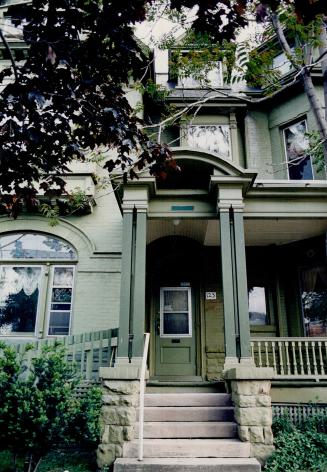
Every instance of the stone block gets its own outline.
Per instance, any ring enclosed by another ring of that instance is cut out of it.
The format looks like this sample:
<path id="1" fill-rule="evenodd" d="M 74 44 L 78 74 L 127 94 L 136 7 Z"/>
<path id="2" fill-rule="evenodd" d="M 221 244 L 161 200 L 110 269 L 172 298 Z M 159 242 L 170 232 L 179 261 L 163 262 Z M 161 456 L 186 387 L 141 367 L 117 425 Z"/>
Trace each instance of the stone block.
<path id="1" fill-rule="evenodd" d="M 256 405 L 259 406 L 267 407 L 271 407 L 271 398 L 269 395 L 265 395 L 264 394 L 260 395 L 257 395 L 256 398 Z"/>
<path id="2" fill-rule="evenodd" d="M 114 407 L 104 406 L 102 410 L 103 421 L 107 424 L 110 425 L 131 426 L 135 423 L 136 419 L 136 411 L 134 408 L 126 407 Z"/>
<path id="3" fill-rule="evenodd" d="M 238 426 L 238 435 L 241 441 L 245 441 L 246 442 L 250 441 L 250 434 L 249 427 L 247 426 Z"/>
<path id="4" fill-rule="evenodd" d="M 236 394 L 243 395 L 269 395 L 270 393 L 271 382 L 268 380 L 232 380 L 231 383 L 232 392 Z"/>
<path id="5" fill-rule="evenodd" d="M 249 428 L 250 430 L 250 442 L 253 443 L 264 443 L 264 436 L 263 427 L 259 426 L 253 426 Z"/>
<path id="6" fill-rule="evenodd" d="M 107 393 L 116 393 L 120 394 L 125 395 L 137 394 L 139 391 L 139 381 L 134 381 L 136 380 L 131 381 L 125 380 L 127 381 L 121 380 L 122 381 L 114 380 L 105 380 L 104 383 L 104 387 L 110 391 Z"/>
<path id="7" fill-rule="evenodd" d="M 110 425 L 109 428 L 109 442 L 115 444 L 122 444 L 124 440 L 123 427 L 124 426 Z"/>
<path id="8" fill-rule="evenodd" d="M 271 427 L 267 426 L 263 428 L 264 436 L 264 443 L 268 445 L 272 445 L 273 443 L 273 435 Z"/>
<path id="9" fill-rule="evenodd" d="M 233 394 L 232 399 L 236 407 L 254 407 L 256 404 L 256 400 L 255 396 L 243 395 L 237 394 Z"/>
<path id="10" fill-rule="evenodd" d="M 274 450 L 274 446 L 257 443 L 253 443 L 252 445 L 251 443 L 251 457 L 254 457 L 263 465 L 273 452 Z"/>
<path id="11" fill-rule="evenodd" d="M 132 426 L 124 426 L 123 429 L 124 440 L 127 441 L 132 441 L 134 439 L 135 435 L 134 427 Z"/>
<path id="12" fill-rule="evenodd" d="M 109 425 L 105 425 L 103 429 L 103 431 L 101 437 L 101 443 L 105 444 L 109 444 L 110 443 L 109 434 Z"/>
<path id="13" fill-rule="evenodd" d="M 107 405 L 118 406 L 131 406 L 136 407 L 138 404 L 138 395 L 134 394 L 132 395 L 103 395 L 103 403 Z"/>
<path id="14" fill-rule="evenodd" d="M 272 422 L 272 413 L 271 408 L 257 407 L 250 407 L 246 408 L 235 408 L 235 418 L 237 422 L 240 426 L 271 426 Z"/>
<path id="15" fill-rule="evenodd" d="M 122 455 L 122 448 L 119 446 L 112 444 L 100 444 L 98 447 L 96 455 L 97 455 L 97 464 L 99 468 L 100 469 L 101 469 L 106 466 L 110 466 L 115 460 L 117 457 L 121 457 Z"/>

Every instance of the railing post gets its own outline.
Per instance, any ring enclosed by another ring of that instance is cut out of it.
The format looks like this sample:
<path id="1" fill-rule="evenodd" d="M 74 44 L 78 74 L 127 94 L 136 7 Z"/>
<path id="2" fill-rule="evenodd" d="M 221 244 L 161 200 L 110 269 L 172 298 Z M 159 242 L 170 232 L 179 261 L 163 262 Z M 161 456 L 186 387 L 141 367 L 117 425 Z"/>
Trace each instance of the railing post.
<path id="1" fill-rule="evenodd" d="M 140 384 L 139 407 L 139 437 L 138 460 L 141 461 L 143 460 L 143 440 L 144 418 L 144 402 L 145 380 L 146 366 L 147 360 L 149 343 L 150 333 L 145 333 L 145 338 L 143 354 L 141 367 L 140 374 Z"/>

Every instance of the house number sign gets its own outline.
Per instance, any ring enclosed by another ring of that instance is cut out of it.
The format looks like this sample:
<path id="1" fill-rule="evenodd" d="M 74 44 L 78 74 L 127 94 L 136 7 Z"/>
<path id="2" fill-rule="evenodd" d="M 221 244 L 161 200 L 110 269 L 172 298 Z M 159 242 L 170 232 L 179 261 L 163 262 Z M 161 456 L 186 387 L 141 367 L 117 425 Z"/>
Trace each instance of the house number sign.
<path id="1" fill-rule="evenodd" d="M 207 300 L 216 300 L 217 296 L 216 298 L 216 292 L 207 292 L 205 293 L 206 299 Z"/>

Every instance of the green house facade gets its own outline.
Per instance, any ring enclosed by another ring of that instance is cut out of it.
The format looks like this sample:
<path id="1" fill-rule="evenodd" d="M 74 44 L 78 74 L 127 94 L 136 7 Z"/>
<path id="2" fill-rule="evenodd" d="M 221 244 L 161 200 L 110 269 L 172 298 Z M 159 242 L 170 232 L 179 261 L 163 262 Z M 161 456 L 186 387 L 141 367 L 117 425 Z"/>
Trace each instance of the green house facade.
<path id="1" fill-rule="evenodd" d="M 305 154 L 307 130 L 315 130 L 315 123 L 306 96 L 295 86 L 257 104 L 223 86 L 205 100 L 196 115 L 180 127 L 168 127 L 163 131 L 162 142 L 172 143 L 173 155 L 181 170 L 173 172 L 165 179 L 156 179 L 145 173 L 116 190 L 96 188 L 92 175 L 103 172 L 95 163 L 76 163 L 67 179 L 68 188 L 83 190 L 94 201 L 92 212 L 86 215 L 62 217 L 57 225 L 51 227 L 47 218 L 23 213 L 16 220 L 0 217 L 1 297 L 0 337 L 17 342 L 54 336 L 65 336 L 119 327 L 117 362 L 137 362 L 142 356 L 144 331 L 151 334 L 149 362 L 150 379 L 203 381 L 220 379 L 228 365 L 258 362 L 258 353 L 262 348 L 261 365 L 272 363 L 272 342 L 276 343 L 277 356 L 279 337 L 320 342 L 322 347 L 310 374 L 313 378 L 324 375 L 327 335 L 326 303 L 327 298 L 326 245 L 327 213 L 325 172 L 317 170 L 312 158 Z M 182 87 L 177 84 L 167 99 L 178 108 L 201 98 L 205 91 L 196 87 Z M 284 375 L 295 376 L 295 369 L 301 372 L 301 365 L 285 358 Z M 157 74 L 158 82 L 164 83 L 165 74 Z M 322 99 L 323 88 L 317 83 L 317 87 Z M 265 358 L 265 342 L 269 351 Z M 60 276 L 65 282 L 60 287 Z"/>

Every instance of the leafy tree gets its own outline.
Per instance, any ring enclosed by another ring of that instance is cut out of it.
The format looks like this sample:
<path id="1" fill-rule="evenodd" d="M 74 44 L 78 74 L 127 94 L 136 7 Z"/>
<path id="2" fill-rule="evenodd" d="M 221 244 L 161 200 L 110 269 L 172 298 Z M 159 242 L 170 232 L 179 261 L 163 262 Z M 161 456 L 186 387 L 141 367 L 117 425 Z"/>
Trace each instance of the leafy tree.
<path id="1" fill-rule="evenodd" d="M 115 168 L 120 168 L 125 179 L 136 176 L 136 171 L 150 164 L 152 173 L 157 174 L 169 164 L 171 155 L 168 148 L 154 144 L 143 131 L 141 122 L 134 114 L 126 98 L 126 87 L 132 79 L 144 75 L 146 57 L 144 49 L 134 37 L 132 25 L 145 18 L 146 1 L 123 2 L 116 0 L 34 0 L 30 3 L 15 5 L 9 8 L 8 13 L 15 25 L 22 27 L 24 39 L 28 47 L 27 59 L 23 65 L 16 64 L 8 43 L 5 41 L 13 66 L 1 72 L 0 77 L 2 81 L 13 74 L 13 79 L 2 93 L 0 104 L 0 187 L 3 193 L 15 193 L 7 202 L 8 209 L 15 215 L 19 211 L 22 199 L 32 210 L 36 205 L 36 181 L 46 194 L 61 194 L 64 187 L 62 175 L 68 172 L 68 164 L 74 159 L 84 159 L 89 151 L 105 154 L 115 149 L 117 158 L 107 157 L 104 166 L 110 172 Z"/>
<path id="2" fill-rule="evenodd" d="M 74 393 L 79 381 L 75 373 L 74 367 L 66 363 L 64 347 L 58 344 L 54 346 L 44 348 L 41 356 L 32 359 L 30 371 L 26 371 L 26 358 L 29 348 L 21 355 L 8 345 L 0 342 L 0 447 L 2 451 L 9 450 L 13 457 L 14 470 L 16 471 L 16 461 L 18 457 L 25 457 L 28 472 L 32 471 L 47 452 L 56 445 L 75 441 L 84 446 L 94 447 L 99 439 L 99 414 L 101 403 L 101 397 L 99 389 L 93 389 L 84 400 L 78 399 Z"/>
<path id="3" fill-rule="evenodd" d="M 327 8 L 325 0 L 137 0 L 130 2 L 115 0 L 33 0 L 27 4 L 12 5 L 7 11 L 15 24 L 21 26 L 28 51 L 26 62 L 22 66 L 16 63 L 9 45 L 0 31 L 13 66 L 0 74 L 0 80 L 13 76 L 13 81 L 3 90 L 0 102 L 0 184 L 6 209 L 15 216 L 21 207 L 22 199 L 30 211 L 37 206 L 35 182 L 49 195 L 62 193 L 64 186 L 63 175 L 68 172 L 68 166 L 72 159 L 84 159 L 90 152 L 104 156 L 104 166 L 110 172 L 119 167 L 124 178 L 136 178 L 137 172 L 149 165 L 153 175 L 165 176 L 167 167 L 174 166 L 169 148 L 154 142 L 145 132 L 145 124 L 137 118 L 127 101 L 125 91 L 132 80 L 146 78 L 150 69 L 146 49 L 134 38 L 133 25 L 146 19 L 147 11 L 153 14 L 160 8 L 179 21 L 187 23 L 185 9 L 197 7 L 197 13 L 191 25 L 194 35 L 205 37 L 207 44 L 202 59 L 208 64 L 226 54 L 229 74 L 235 55 L 235 39 L 239 31 L 254 19 L 271 27 L 277 36 L 280 46 L 294 66 L 297 80 L 302 82 L 317 122 L 320 139 L 313 147 L 322 149 L 327 163 L 327 106 L 324 111 L 313 84 L 312 72 L 315 62 L 322 65 L 326 103 L 327 94 L 327 44 L 325 23 Z M 247 63 L 247 78 L 258 76 L 258 69 L 264 74 L 270 56 L 259 61 L 253 53 Z M 202 57 L 194 53 L 195 70 L 199 70 Z M 313 60 L 315 47 L 320 50 L 320 57 Z M 107 153 L 114 150 L 116 157 Z"/>
<path id="4" fill-rule="evenodd" d="M 186 7 L 190 8 L 197 7 L 197 14 L 190 27 L 197 37 L 198 45 L 203 41 L 202 49 L 205 53 L 203 57 L 207 65 L 213 60 L 217 60 L 217 51 L 224 56 L 225 50 L 229 58 L 237 35 L 245 27 L 254 21 L 264 25 L 265 30 L 260 41 L 265 41 L 265 48 L 258 50 L 253 50 L 253 43 L 245 42 L 239 49 L 239 62 L 234 63 L 234 70 L 242 72 L 241 76 L 251 85 L 257 87 L 263 87 L 270 93 L 286 85 L 279 72 L 272 68 L 272 58 L 280 52 L 284 52 L 287 59 L 292 65 L 294 73 L 290 83 L 301 82 L 316 120 L 319 139 L 315 133 L 310 137 L 311 147 L 310 151 L 321 161 L 327 164 L 327 37 L 326 30 L 327 2 L 323 0 L 233 0 L 219 1 L 205 0 L 201 1 L 193 0 L 159 0 L 159 3 L 169 5 L 181 11 Z M 176 62 L 183 74 L 197 75 L 197 69 L 201 66 L 199 58 L 192 50 L 187 56 L 184 55 Z M 314 85 L 312 74 L 316 66 L 321 66 L 324 90 L 324 101 L 321 102 Z M 186 36 L 186 44 L 196 44 L 195 40 L 189 41 L 189 32 Z M 229 69 L 233 63 L 233 56 L 231 62 L 227 61 Z M 273 38 L 277 38 L 277 45 Z M 208 60 L 208 51 L 211 52 Z"/>

